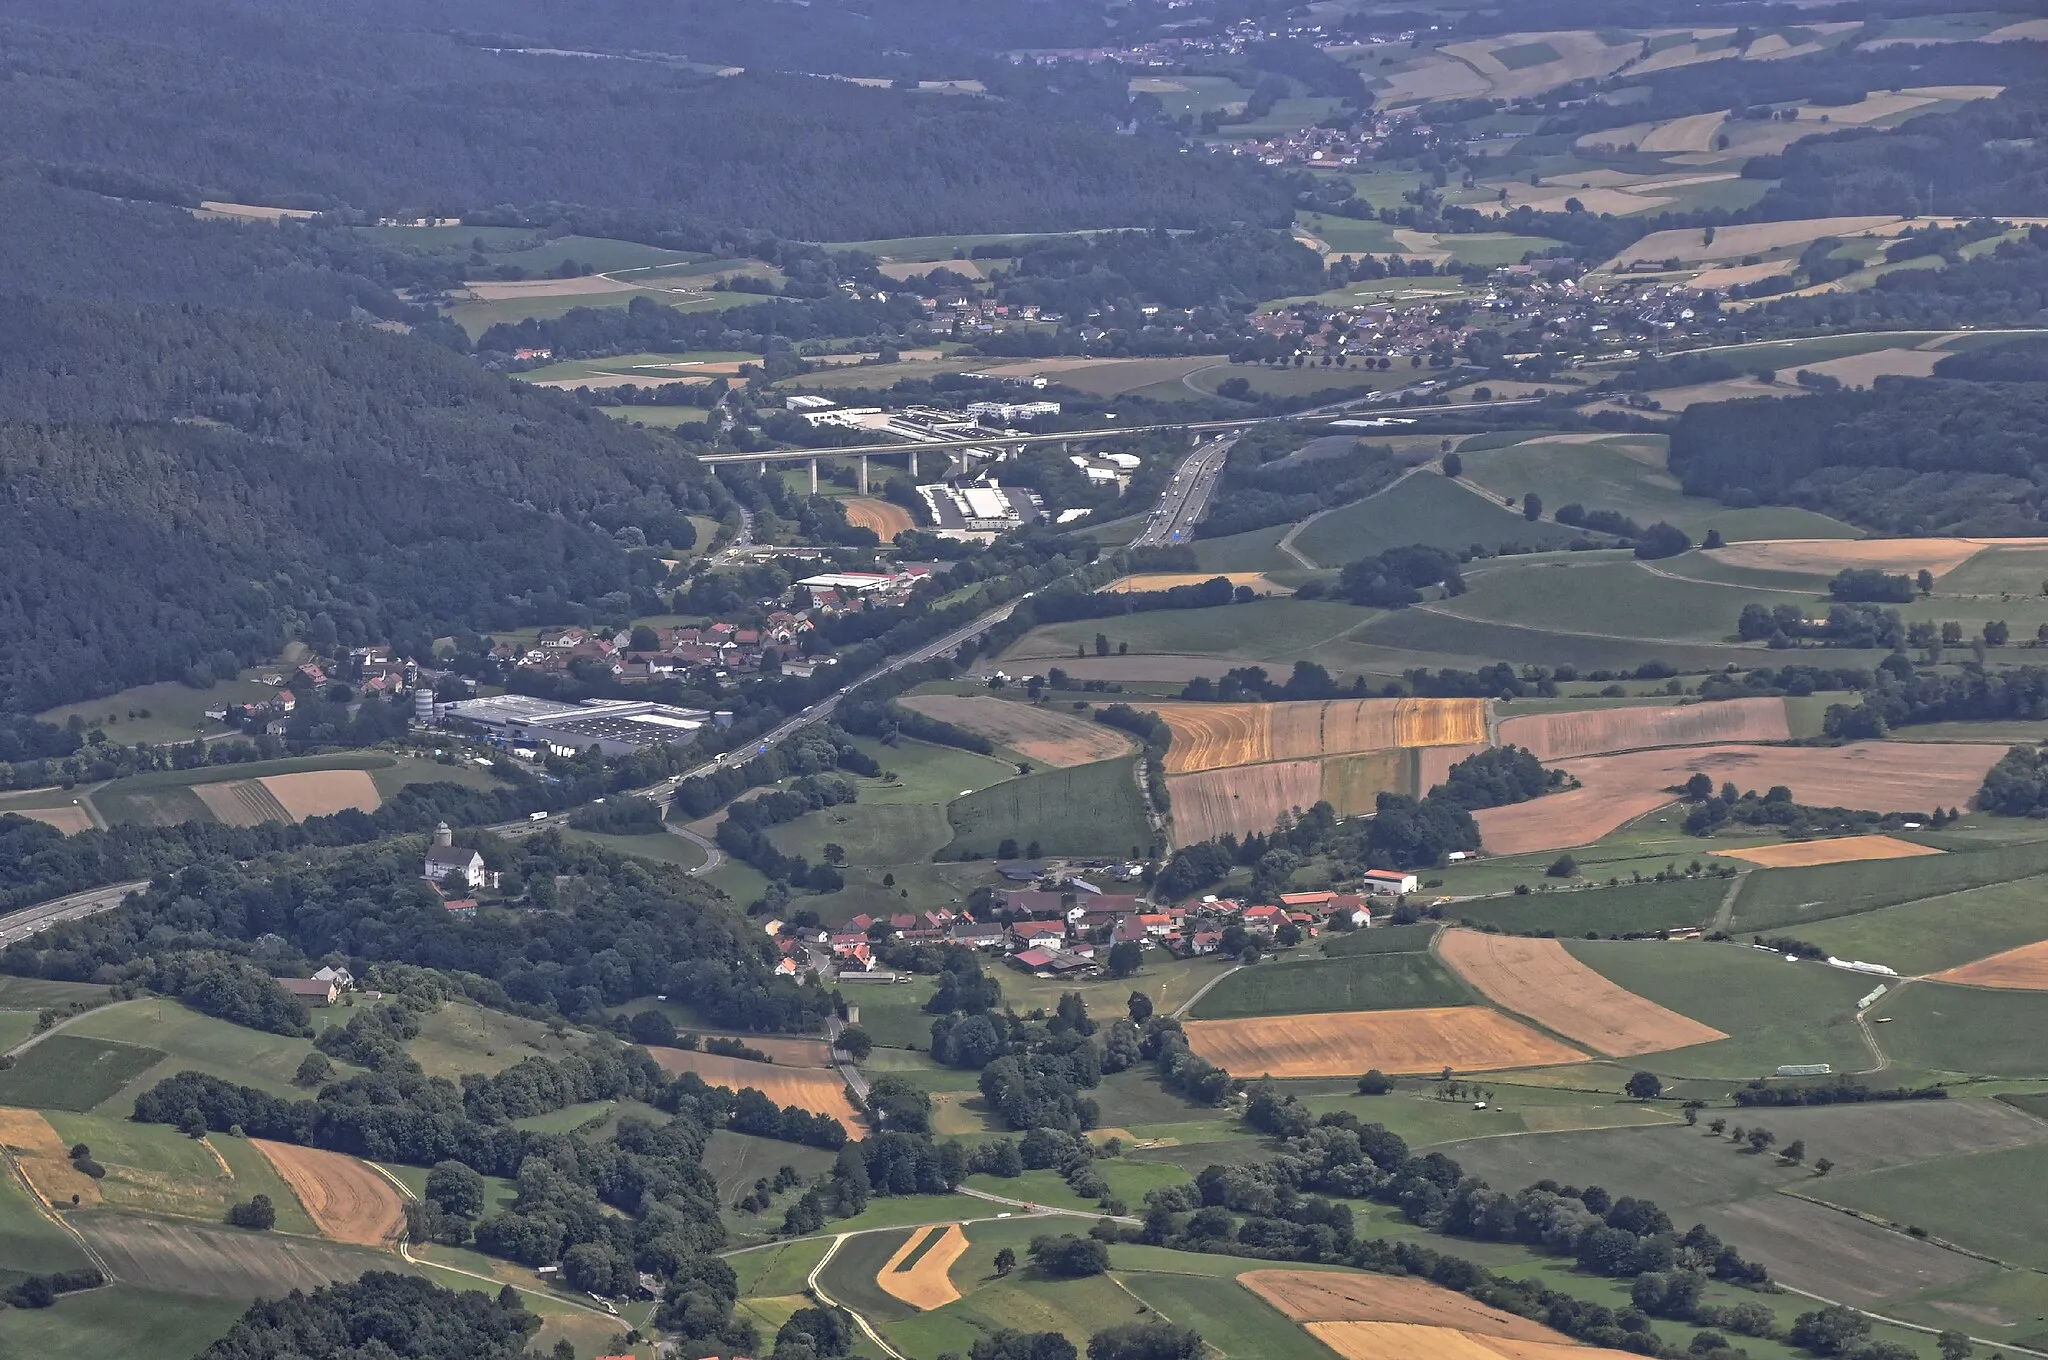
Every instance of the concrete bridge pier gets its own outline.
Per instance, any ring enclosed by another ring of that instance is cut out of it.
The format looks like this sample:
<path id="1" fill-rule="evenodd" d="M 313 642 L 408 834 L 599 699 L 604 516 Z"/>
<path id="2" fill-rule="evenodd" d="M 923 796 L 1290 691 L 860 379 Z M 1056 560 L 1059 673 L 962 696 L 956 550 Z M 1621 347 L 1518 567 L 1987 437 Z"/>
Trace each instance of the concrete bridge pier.
<path id="1" fill-rule="evenodd" d="M 808 460 L 809 480 L 809 488 L 812 495 L 818 494 L 819 488 L 819 459 L 814 457 Z"/>
<path id="2" fill-rule="evenodd" d="M 863 496 L 867 496 L 870 490 L 869 477 L 869 456 L 861 455 L 858 460 L 858 485 L 859 493 Z"/>

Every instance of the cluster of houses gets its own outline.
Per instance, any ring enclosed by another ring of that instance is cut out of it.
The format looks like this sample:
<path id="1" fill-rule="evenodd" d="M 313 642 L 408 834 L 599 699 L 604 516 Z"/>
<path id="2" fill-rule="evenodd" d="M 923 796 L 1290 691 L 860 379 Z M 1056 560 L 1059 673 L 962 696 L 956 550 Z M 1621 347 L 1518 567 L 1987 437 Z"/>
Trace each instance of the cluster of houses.
<path id="1" fill-rule="evenodd" d="M 1416 876 L 1402 872 L 1369 870 L 1358 892 L 1323 891 L 1286 894 L 1276 903 L 1249 903 L 1211 896 L 1181 905 L 1154 904 L 1137 895 L 1105 892 L 1084 880 L 1069 877 L 1047 885 L 1003 890 L 978 915 L 942 909 L 880 917 L 861 914 L 824 931 L 800 935 L 771 920 L 765 927 L 782 955 L 777 970 L 794 977 L 829 962 L 839 982 L 892 981 L 896 974 L 881 966 L 877 951 L 883 943 L 952 945 L 1000 954 L 1015 968 L 1043 977 L 1088 975 L 1106 964 L 1109 951 L 1123 942 L 1164 950 L 1176 957 L 1191 958 L 1220 952 L 1228 928 L 1239 925 L 1250 936 L 1268 945 L 1286 924 L 1296 926 L 1305 940 L 1329 929 L 1365 929 L 1376 919 L 1367 899 L 1416 892 Z"/>

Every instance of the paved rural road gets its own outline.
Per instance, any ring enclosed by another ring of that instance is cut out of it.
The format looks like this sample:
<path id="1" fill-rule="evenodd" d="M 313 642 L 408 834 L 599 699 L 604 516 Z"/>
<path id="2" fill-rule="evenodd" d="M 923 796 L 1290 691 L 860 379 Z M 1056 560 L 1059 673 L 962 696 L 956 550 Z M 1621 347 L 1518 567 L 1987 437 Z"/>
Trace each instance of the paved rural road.
<path id="1" fill-rule="evenodd" d="M 148 879 L 112 885 L 59 898 L 0 916 L 0 949 L 56 924 L 81 919 L 119 906 L 129 894 L 148 888 Z"/>
<path id="2" fill-rule="evenodd" d="M 869 1084 L 865 1076 L 849 1056 L 842 1053 L 838 1047 L 839 1036 L 846 1026 L 836 1015 L 827 1015 L 829 1059 L 834 1069 L 856 1093 L 864 1105 L 868 1096 Z"/>
<path id="3" fill-rule="evenodd" d="M 1183 1017 L 1213 988 L 1229 976 L 1242 968 L 1243 964 L 1234 964 L 1208 981 L 1191 997 L 1170 1013 L 1170 1018 L 1179 1019 Z"/>
<path id="4" fill-rule="evenodd" d="M 908 1360 L 887 1342 L 862 1314 L 831 1297 L 820 1284 L 820 1276 L 849 1236 L 858 1234 L 843 1234 L 834 1237 L 830 1246 L 806 1279 L 806 1289 L 819 1303 L 827 1307 L 839 1307 L 851 1315 L 864 1334 L 880 1349 L 893 1360 Z"/>

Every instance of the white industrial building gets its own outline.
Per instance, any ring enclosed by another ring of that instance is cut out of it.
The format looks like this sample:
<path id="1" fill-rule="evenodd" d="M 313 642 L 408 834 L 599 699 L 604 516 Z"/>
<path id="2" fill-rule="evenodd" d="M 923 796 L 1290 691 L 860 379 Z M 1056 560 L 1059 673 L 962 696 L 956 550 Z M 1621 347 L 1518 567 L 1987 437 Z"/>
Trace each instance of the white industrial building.
<path id="1" fill-rule="evenodd" d="M 1037 497 L 1027 490 L 1004 487 L 991 481 L 986 485 L 955 487 L 944 484 L 923 485 L 917 488 L 940 532 L 1003 532 L 1037 520 L 1044 511 Z"/>
<path id="2" fill-rule="evenodd" d="M 456 702 L 445 707 L 445 714 L 480 726 L 500 741 L 548 748 L 559 754 L 571 754 L 594 747 L 607 756 L 624 755 L 654 745 L 692 745 L 705 724 L 728 725 L 732 716 L 636 700 L 591 700 L 575 705 L 523 695 L 506 694 Z"/>

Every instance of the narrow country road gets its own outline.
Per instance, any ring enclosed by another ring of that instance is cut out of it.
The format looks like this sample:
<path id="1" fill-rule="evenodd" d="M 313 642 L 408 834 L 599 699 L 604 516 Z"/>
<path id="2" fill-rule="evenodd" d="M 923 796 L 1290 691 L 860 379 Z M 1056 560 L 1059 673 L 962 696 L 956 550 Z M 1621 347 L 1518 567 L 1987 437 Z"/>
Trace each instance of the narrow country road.
<path id="1" fill-rule="evenodd" d="M 726 858 L 725 852 L 712 841 L 678 823 L 664 822 L 666 831 L 690 842 L 705 852 L 706 858 L 703 863 L 687 871 L 692 876 L 704 875 L 720 867 Z"/>
<path id="2" fill-rule="evenodd" d="M 1198 991 L 1170 1013 L 1170 1018 L 1177 1019 L 1183 1018 L 1208 992 L 1226 978 L 1242 968 L 1243 964 L 1233 964 L 1204 984 Z"/>
<path id="3" fill-rule="evenodd" d="M 806 1289 L 819 1303 L 827 1307 L 838 1307 L 847 1312 L 868 1338 L 892 1360 L 908 1360 L 904 1355 L 889 1344 L 863 1315 L 831 1297 L 820 1284 L 821 1274 L 851 1234 L 843 1234 L 834 1237 L 831 1245 L 807 1277 Z"/>

